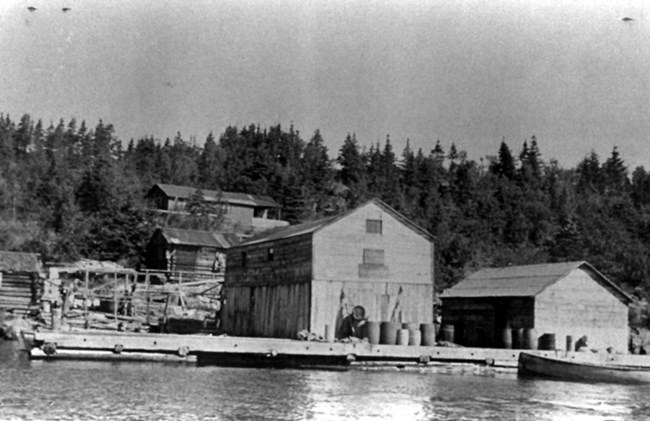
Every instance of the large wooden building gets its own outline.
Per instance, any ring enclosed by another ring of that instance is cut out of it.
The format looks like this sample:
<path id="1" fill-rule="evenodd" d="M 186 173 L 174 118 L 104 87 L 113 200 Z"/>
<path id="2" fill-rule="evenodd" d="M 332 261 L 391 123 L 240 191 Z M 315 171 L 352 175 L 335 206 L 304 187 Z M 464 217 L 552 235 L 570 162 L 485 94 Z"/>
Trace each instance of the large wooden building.
<path id="1" fill-rule="evenodd" d="M 238 238 L 233 234 L 216 233 L 212 232 L 191 230 L 184 230 L 172 228 L 159 228 L 153 234 L 146 248 L 145 257 L 145 264 L 147 269 L 167 271 L 199 272 L 221 274 L 225 274 L 226 253 L 227 249 L 238 242 Z"/>
<path id="2" fill-rule="evenodd" d="M 256 195 L 210 190 L 200 190 L 193 187 L 162 184 L 155 184 L 149 191 L 146 196 L 152 203 L 158 211 L 168 213 L 176 213 L 181 214 L 185 213 L 187 204 L 197 192 L 201 193 L 203 201 L 216 207 L 223 211 L 224 226 L 232 230 L 243 232 L 260 231 L 284 226 L 288 226 L 288 222 L 280 220 L 281 214 L 281 206 L 269 196 Z"/>
<path id="3" fill-rule="evenodd" d="M 12 311 L 17 314 L 22 314 L 26 313 L 31 305 L 36 304 L 40 298 L 40 286 L 39 277 L 44 275 L 41 258 L 39 254 L 0 251 L 0 308 Z"/>
<path id="4" fill-rule="evenodd" d="M 327 328 L 338 333 L 342 319 L 357 305 L 363 306 L 368 320 L 431 323 L 433 318 L 433 293 L 434 248 L 432 236 L 381 201 L 376 199 L 342 215 L 293 226 L 252 239 L 228 250 L 225 289 L 226 300 L 222 314 L 222 325 L 227 333 L 240 336 L 295 337 L 298 331 L 306 330 L 322 336 Z"/>
<path id="5" fill-rule="evenodd" d="M 628 304 L 632 301 L 628 295 L 586 261 L 482 269 L 441 294 L 443 323 L 454 325 L 456 342 L 466 346 L 501 346 L 503 329 L 534 329 L 538 339 L 543 334 L 554 334 L 557 348 L 564 349 L 566 336 L 571 336 L 574 341 L 587 335 L 589 347 L 604 349 L 611 347 L 619 351 L 626 351 L 628 341 Z"/>

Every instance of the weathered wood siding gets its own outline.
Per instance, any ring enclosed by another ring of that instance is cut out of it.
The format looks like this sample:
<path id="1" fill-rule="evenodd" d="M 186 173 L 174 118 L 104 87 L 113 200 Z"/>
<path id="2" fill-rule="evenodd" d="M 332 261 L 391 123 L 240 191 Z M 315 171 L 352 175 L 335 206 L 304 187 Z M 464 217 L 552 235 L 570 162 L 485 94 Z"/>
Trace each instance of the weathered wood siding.
<path id="1" fill-rule="evenodd" d="M 227 299 L 222 316 L 222 323 L 225 331 L 233 335 L 275 337 L 294 337 L 299 330 L 309 329 L 311 265 L 312 254 L 311 243 L 311 235 L 304 235 L 260 244 L 232 248 L 228 251 L 225 290 Z"/>
<path id="2" fill-rule="evenodd" d="M 478 347 L 498 347 L 502 346 L 501 334 L 504 327 L 514 328 L 532 328 L 534 324 L 534 299 L 517 297 L 494 298 L 488 297 L 486 298 L 451 298 L 443 299 L 442 314 L 443 323 L 453 325 L 455 332 L 455 342 L 465 346 Z"/>
<path id="3" fill-rule="evenodd" d="M 313 248 L 314 252 L 311 330 L 322 335 L 326 326 L 336 326 L 341 309 L 341 299 L 342 293 L 350 304 L 364 306 L 369 320 L 388 321 L 399 302 L 395 317 L 407 322 L 432 323 L 433 316 L 433 243 L 405 225 L 390 214 L 371 202 L 318 231 L 314 235 Z M 366 220 L 381 220 L 382 233 L 366 233 Z"/>
<path id="4" fill-rule="evenodd" d="M 222 321 L 225 331 L 234 336 L 289 338 L 296 338 L 296 334 L 301 330 L 309 328 L 310 284 L 306 283 L 259 286 L 245 286 L 229 287 L 225 289 L 226 302 L 222 315 Z"/>
<path id="5" fill-rule="evenodd" d="M 556 345 L 560 348 L 564 347 L 567 335 L 572 336 L 574 341 L 585 334 L 588 338 L 589 346 L 595 348 L 603 350 L 610 346 L 619 351 L 626 352 L 628 344 L 628 307 L 589 276 L 588 272 L 578 269 L 545 290 L 536 297 L 535 312 L 535 328 L 539 334 L 548 333 L 556 333 Z"/>
<path id="6" fill-rule="evenodd" d="M 0 308 L 9 310 L 13 309 L 16 314 L 22 314 L 26 313 L 29 307 L 30 303 L 35 302 L 38 297 L 34 297 L 34 286 L 33 281 L 38 277 L 38 273 L 18 272 L 8 272 L 2 271 L 0 274 Z"/>

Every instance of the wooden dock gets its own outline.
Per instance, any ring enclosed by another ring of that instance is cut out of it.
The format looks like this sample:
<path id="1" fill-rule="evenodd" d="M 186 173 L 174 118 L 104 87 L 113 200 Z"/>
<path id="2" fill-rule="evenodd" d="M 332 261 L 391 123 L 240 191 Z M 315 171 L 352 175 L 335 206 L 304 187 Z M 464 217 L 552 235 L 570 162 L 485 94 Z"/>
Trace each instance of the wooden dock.
<path id="1" fill-rule="evenodd" d="M 413 346 L 379 345 L 364 343 L 318 342 L 283 339 L 219 336 L 86 331 L 66 332 L 43 331 L 25 335 L 31 344 L 30 356 L 34 359 L 84 359 L 182 362 L 197 363 L 201 365 L 305 367 L 389 364 L 469 363 L 488 366 L 516 368 L 520 350 L 483 348 L 458 348 L 435 346 Z M 592 359 L 606 358 L 618 363 L 650 367 L 650 356 L 618 354 L 593 354 Z M 553 356 L 564 351 L 525 351 L 546 356 Z"/>

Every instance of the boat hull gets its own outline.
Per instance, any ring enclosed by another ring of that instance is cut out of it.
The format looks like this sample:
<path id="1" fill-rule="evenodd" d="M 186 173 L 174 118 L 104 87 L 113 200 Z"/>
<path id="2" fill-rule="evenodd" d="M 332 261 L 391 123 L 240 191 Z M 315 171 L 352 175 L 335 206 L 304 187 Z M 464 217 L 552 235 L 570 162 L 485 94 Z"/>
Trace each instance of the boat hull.
<path id="1" fill-rule="evenodd" d="M 617 383 L 628 384 L 643 384 L 650 383 L 650 371 L 649 367 L 643 367 L 609 364 L 601 364 L 564 358 L 545 357 L 523 352 L 519 354 L 518 368 L 519 374 L 527 376 L 536 376 L 568 381 Z"/>

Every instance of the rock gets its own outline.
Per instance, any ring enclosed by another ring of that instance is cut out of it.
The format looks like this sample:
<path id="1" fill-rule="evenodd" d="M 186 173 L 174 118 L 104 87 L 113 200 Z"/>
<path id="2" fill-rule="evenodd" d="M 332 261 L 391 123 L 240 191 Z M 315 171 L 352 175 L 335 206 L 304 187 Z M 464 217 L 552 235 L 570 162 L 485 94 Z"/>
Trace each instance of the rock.
<path id="1" fill-rule="evenodd" d="M 4 339 L 11 340 L 18 340 L 20 336 L 23 331 L 28 331 L 33 330 L 33 326 L 29 320 L 20 318 L 16 318 L 18 319 L 5 320 L 2 325 L 1 329 L 1 335 Z"/>

